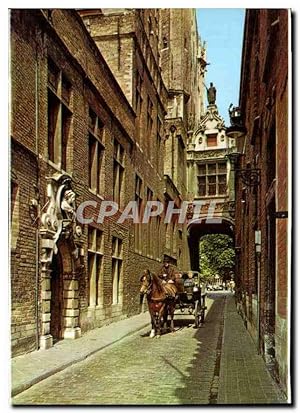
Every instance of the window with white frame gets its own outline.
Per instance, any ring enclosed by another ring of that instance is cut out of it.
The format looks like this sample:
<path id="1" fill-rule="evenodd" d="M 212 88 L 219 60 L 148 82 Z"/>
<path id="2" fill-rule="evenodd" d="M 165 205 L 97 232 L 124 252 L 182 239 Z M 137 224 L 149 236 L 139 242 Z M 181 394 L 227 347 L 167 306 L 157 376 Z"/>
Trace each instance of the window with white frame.
<path id="1" fill-rule="evenodd" d="M 103 270 L 102 268 L 103 264 L 103 232 L 100 230 L 92 227 L 88 227 L 88 263 L 89 285 L 89 306 L 95 306 L 103 304 L 103 290 L 102 286 L 103 282 L 102 278 Z"/>
<path id="2" fill-rule="evenodd" d="M 227 191 L 227 166 L 226 162 L 220 162 L 216 163 L 198 164 L 198 176 L 197 174 L 198 182 L 198 196 L 209 196 L 226 195 Z"/>

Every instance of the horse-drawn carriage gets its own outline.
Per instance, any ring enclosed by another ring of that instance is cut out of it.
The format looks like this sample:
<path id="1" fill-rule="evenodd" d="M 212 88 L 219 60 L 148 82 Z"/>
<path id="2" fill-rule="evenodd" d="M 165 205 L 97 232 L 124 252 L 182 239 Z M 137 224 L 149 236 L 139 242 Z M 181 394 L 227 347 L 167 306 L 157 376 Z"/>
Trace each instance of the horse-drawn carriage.
<path id="1" fill-rule="evenodd" d="M 201 278 L 199 272 L 195 271 L 182 272 L 183 273 L 176 277 L 176 282 L 178 298 L 176 307 L 180 309 L 183 314 L 187 308 L 189 314 L 194 314 L 195 322 L 195 326 L 197 327 L 201 326 L 204 322 L 205 313 L 206 307 L 205 303 L 206 293 L 206 284 Z"/>
<path id="2" fill-rule="evenodd" d="M 165 283 L 155 274 L 151 274 L 149 270 L 146 270 L 141 278 L 141 287 L 140 291 L 141 297 L 141 306 L 143 301 L 143 296 L 146 295 L 151 319 L 152 329 L 149 337 L 160 336 L 163 325 L 167 327 L 168 316 L 170 316 L 170 329 L 174 332 L 174 323 L 173 321 L 175 309 L 179 308 L 183 313 L 187 308 L 190 314 L 194 313 L 195 322 L 195 326 L 199 327 L 203 324 L 206 310 L 205 301 L 206 292 L 204 283 L 202 282 L 198 272 L 177 273 L 175 283 L 171 284 L 175 287 L 176 294 L 170 295 L 165 287 L 169 285 Z"/>

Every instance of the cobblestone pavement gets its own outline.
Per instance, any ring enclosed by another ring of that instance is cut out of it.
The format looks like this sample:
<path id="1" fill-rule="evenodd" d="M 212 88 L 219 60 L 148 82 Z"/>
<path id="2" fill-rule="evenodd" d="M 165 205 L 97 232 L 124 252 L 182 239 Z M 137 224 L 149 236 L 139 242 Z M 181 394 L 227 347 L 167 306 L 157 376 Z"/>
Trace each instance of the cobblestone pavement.
<path id="1" fill-rule="evenodd" d="M 11 362 L 12 378 L 12 387 L 11 391 L 13 396 L 18 394 L 44 379 L 82 360 L 112 344 L 119 341 L 150 324 L 150 316 L 147 310 L 147 312 L 109 324 L 103 327 L 94 329 L 89 331 L 81 337 L 75 340 L 62 340 L 46 351 L 42 350 L 23 355 L 13 358 Z"/>
<path id="2" fill-rule="evenodd" d="M 90 405 L 94 404 L 131 405 L 139 404 L 148 405 L 166 405 L 256 402 L 255 396 L 258 402 L 274 403 L 279 401 L 277 391 L 264 367 L 263 361 L 258 357 L 245 369 L 240 357 L 239 342 L 246 358 L 254 356 L 255 350 L 254 345 L 244 327 L 233 307 L 233 299 L 225 294 L 212 294 L 213 303 L 207 316 L 205 326 L 199 329 L 193 328 L 193 317 L 177 315 L 175 324 L 176 332 L 163 335 L 160 339 L 152 339 L 148 337 L 149 329 L 144 329 L 73 366 L 44 380 L 13 398 L 13 405 L 53 405 L 76 404 Z M 224 329 L 224 308 L 226 308 Z M 254 370 L 254 374 L 253 381 L 251 375 Z M 246 391 L 250 400 L 246 399 Z"/>
<path id="3" fill-rule="evenodd" d="M 257 354 L 255 345 L 250 335 L 245 328 L 241 319 L 236 309 L 234 298 L 229 296 L 226 302 L 224 314 L 224 332 L 220 370 L 220 385 L 218 395 L 218 403 L 225 404 L 259 404 L 282 403 L 286 402 L 283 396 L 269 375 L 261 356 Z"/>

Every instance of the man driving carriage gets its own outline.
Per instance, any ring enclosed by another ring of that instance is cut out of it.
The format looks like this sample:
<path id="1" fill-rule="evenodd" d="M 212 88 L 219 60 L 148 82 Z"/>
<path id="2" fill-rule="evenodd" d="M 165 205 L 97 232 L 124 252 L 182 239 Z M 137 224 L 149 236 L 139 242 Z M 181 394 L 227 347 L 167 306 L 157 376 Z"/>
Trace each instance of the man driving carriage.
<path id="1" fill-rule="evenodd" d="M 165 290 L 168 296 L 174 298 L 176 297 L 177 289 L 175 284 L 176 278 L 176 268 L 174 265 L 170 264 L 170 260 L 167 256 L 166 258 L 165 256 L 163 265 L 161 268 L 158 273 L 158 277 L 162 280 L 162 282 L 164 285 Z"/>

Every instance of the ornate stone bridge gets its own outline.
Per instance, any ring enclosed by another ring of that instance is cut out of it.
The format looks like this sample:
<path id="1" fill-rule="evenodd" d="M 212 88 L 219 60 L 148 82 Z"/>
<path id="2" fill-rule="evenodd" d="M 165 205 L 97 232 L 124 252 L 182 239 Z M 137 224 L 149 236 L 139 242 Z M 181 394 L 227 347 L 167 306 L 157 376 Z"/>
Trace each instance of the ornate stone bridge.
<path id="1" fill-rule="evenodd" d="M 224 121 L 220 116 L 216 104 L 208 104 L 206 112 L 195 129 L 190 135 L 187 150 L 187 163 L 188 191 L 191 199 L 195 202 L 202 202 L 201 212 L 198 219 L 190 220 L 188 227 L 190 256 L 192 269 L 199 270 L 199 241 L 202 236 L 211 233 L 218 233 L 227 234 L 233 237 L 234 231 L 235 197 L 235 186 L 233 169 L 230 161 L 227 155 L 235 150 L 235 140 L 226 136 L 226 129 Z"/>

